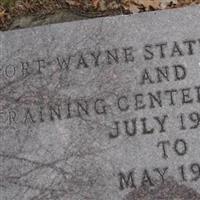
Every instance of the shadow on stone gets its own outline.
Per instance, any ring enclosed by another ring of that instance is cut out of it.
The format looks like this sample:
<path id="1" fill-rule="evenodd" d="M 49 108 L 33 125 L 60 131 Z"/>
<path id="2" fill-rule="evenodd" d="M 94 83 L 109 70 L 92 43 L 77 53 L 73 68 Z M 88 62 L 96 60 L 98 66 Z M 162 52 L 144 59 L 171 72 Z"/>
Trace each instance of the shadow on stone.
<path id="1" fill-rule="evenodd" d="M 137 189 L 135 189 L 126 195 L 124 199 L 122 200 L 199 200 L 200 198 L 200 194 L 199 194 L 194 190 L 190 188 L 186 187 L 188 186 L 178 184 L 173 178 L 169 178 L 163 183 L 161 185 L 159 181 L 155 187 L 151 187 L 145 186 L 147 187 L 141 187 Z"/>

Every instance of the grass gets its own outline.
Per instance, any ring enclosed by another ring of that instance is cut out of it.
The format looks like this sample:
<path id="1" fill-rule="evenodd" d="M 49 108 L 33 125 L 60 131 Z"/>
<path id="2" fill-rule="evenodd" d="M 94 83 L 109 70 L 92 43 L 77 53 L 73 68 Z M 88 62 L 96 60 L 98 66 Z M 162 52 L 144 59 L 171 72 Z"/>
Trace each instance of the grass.
<path id="1" fill-rule="evenodd" d="M 52 12 L 63 7 L 59 4 L 60 0 L 0 0 L 0 29 L 4 28 L 9 26 L 9 25 L 15 18 L 16 17 L 23 15 L 40 14 L 47 14 Z"/>
<path id="2" fill-rule="evenodd" d="M 15 4 L 15 0 L 2 0 L 0 1 L 1 3 L 4 7 L 8 7 L 8 8 L 14 5 Z"/>

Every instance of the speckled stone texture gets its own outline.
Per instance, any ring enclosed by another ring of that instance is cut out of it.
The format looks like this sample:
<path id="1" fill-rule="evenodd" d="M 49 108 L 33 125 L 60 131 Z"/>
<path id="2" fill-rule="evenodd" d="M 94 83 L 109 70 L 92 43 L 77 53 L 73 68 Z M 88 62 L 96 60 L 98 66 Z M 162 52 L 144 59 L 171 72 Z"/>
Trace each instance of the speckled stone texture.
<path id="1" fill-rule="evenodd" d="M 103 18 L 50 25 L 26 29 L 4 32 L 0 32 L 0 141 L 0 200 L 7 200 L 145 200 L 172 200 L 200 199 L 200 139 L 199 135 L 200 123 L 200 85 L 199 81 L 200 73 L 200 25 L 200 6 L 181 9 Z"/>

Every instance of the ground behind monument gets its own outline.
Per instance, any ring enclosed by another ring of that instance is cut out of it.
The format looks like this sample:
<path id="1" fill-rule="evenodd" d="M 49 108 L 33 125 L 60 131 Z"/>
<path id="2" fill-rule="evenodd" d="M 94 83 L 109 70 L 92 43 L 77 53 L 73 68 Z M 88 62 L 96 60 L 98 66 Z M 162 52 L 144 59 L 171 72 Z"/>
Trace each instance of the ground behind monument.
<path id="1" fill-rule="evenodd" d="M 0 0 L 0 29 L 3 30 L 21 28 L 34 26 L 52 23 L 56 23 L 66 21 L 80 20 L 81 19 L 87 18 L 104 16 L 120 14 L 127 14 L 135 12 L 140 12 L 179 7 L 200 3 L 200 0 Z"/>

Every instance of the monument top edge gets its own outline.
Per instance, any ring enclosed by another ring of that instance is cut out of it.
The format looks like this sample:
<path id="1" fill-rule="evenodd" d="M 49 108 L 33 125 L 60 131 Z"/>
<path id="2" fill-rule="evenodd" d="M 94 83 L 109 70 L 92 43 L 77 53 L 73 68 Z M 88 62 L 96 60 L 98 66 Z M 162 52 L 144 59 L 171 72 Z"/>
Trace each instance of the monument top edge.
<path id="1" fill-rule="evenodd" d="M 137 21 L 144 18 L 149 19 L 149 17 L 151 17 L 153 21 L 155 17 L 157 19 L 155 20 L 160 20 L 164 19 L 169 18 L 173 15 L 181 14 L 181 17 L 186 17 L 188 13 L 189 14 L 193 16 L 199 16 L 200 18 L 200 5 L 191 5 L 189 6 L 177 8 L 171 8 L 163 10 L 158 10 L 146 12 L 127 14 L 129 15 L 121 14 L 113 16 L 107 16 L 91 18 L 66 22 L 55 23 L 51 24 L 42 25 L 31 27 L 22 28 L 11 30 L 1 31 L 0 29 L 0 34 L 5 34 L 12 32 L 19 32 L 23 33 L 25 31 L 32 31 L 36 30 L 52 28 L 56 28 L 62 26 L 71 26 L 71 25 L 75 26 L 80 24 L 98 24 L 99 21 L 112 21 L 116 21 L 120 19 L 126 19 L 137 20 Z M 163 18 L 158 19 L 158 15 L 162 17 Z"/>

